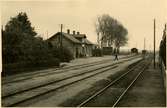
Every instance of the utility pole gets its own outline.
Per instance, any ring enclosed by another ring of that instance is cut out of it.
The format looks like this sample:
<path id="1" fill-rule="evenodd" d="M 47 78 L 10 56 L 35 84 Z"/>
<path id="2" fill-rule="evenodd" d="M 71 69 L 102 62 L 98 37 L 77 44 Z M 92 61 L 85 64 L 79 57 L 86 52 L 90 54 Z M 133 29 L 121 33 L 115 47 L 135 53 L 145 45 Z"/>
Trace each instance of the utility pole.
<path id="1" fill-rule="evenodd" d="M 61 24 L 61 30 L 60 43 L 60 47 L 62 50 L 62 34 L 63 24 Z"/>
<path id="2" fill-rule="evenodd" d="M 1 29 L 3 32 L 3 26 L 2 24 Z"/>
<path id="3" fill-rule="evenodd" d="M 48 40 L 48 29 L 46 32 L 47 38 Z"/>
<path id="4" fill-rule="evenodd" d="M 154 18 L 154 70 L 155 68 L 155 34 L 156 30 L 155 32 L 156 26 L 155 22 L 156 23 Z"/>
<path id="5" fill-rule="evenodd" d="M 3 24 L 1 27 L 1 35 L 2 37 L 4 32 L 3 28 Z"/>
<path id="6" fill-rule="evenodd" d="M 145 49 L 145 37 L 144 39 L 144 51 Z"/>
<path id="7" fill-rule="evenodd" d="M 61 61 L 63 58 L 63 54 L 62 41 L 63 35 L 62 34 L 63 24 L 61 24 L 61 28 L 60 37 L 60 57 Z"/>

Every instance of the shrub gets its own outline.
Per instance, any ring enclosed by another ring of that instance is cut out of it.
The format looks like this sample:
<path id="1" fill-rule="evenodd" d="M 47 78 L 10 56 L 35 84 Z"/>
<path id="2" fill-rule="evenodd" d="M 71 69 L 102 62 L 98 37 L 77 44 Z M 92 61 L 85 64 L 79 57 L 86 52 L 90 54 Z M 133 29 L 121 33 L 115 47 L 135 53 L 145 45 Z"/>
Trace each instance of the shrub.
<path id="1" fill-rule="evenodd" d="M 2 70 L 3 69 L 2 73 L 3 77 L 5 75 L 9 75 L 21 72 L 28 71 L 41 68 L 41 67 L 44 68 L 54 66 L 58 67 L 60 64 L 60 60 L 58 59 L 53 59 L 49 60 L 43 60 L 33 61 L 33 62 L 31 61 L 14 63 L 6 64 L 1 65 L 3 66 Z"/>
<path id="2" fill-rule="evenodd" d="M 61 62 L 68 62 L 73 59 L 74 59 L 72 53 L 66 48 L 59 49 L 61 48 L 59 48 L 53 47 L 52 50 L 52 52 L 51 52 L 54 58 L 59 58 Z"/>
<path id="3" fill-rule="evenodd" d="M 72 52 L 67 49 L 68 48 L 63 48 L 63 56 L 62 61 L 66 62 L 70 62 L 70 60 L 74 59 L 73 54 L 71 53 Z"/>
<path id="4" fill-rule="evenodd" d="M 5 27 L 5 30 L 2 30 L 2 57 L 3 71 L 11 72 L 12 71 L 19 71 L 33 68 L 37 68 L 45 66 L 59 65 L 60 60 L 56 58 L 60 58 L 58 56 L 54 57 L 51 50 L 50 51 L 48 43 L 41 38 L 42 37 L 37 36 L 37 34 L 34 29 L 34 27 L 32 27 L 28 17 L 26 14 L 22 12 L 17 15 L 17 16 L 10 19 L 10 20 Z M 71 59 L 68 54 L 70 53 L 66 54 L 63 55 L 66 55 L 68 59 L 69 58 Z"/>

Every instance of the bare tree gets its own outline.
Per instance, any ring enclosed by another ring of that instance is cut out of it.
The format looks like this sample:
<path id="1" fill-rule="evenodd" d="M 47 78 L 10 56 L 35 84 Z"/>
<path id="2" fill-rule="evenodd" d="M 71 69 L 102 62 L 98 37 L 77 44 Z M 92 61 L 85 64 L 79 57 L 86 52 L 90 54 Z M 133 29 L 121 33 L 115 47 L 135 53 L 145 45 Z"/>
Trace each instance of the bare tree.
<path id="1" fill-rule="evenodd" d="M 120 47 L 126 45 L 128 40 L 127 33 L 128 35 L 128 32 L 126 28 L 124 28 L 122 24 L 120 24 L 115 27 L 116 32 L 115 30 L 114 42 L 115 48 L 119 54 L 119 51 Z"/>
<path id="2" fill-rule="evenodd" d="M 100 40 L 103 44 L 104 43 L 108 42 L 109 45 L 112 45 L 114 36 L 113 32 L 114 34 L 113 29 L 114 31 L 114 26 L 117 24 L 114 24 L 118 22 L 117 21 L 109 16 L 110 15 L 105 14 L 101 16 L 96 17 L 98 18 L 97 19 L 96 26 L 95 24 L 97 34 L 100 35 Z"/>
<path id="3" fill-rule="evenodd" d="M 121 23 L 120 23 L 115 19 L 111 17 L 107 14 L 103 14 L 102 16 L 98 16 L 97 19 L 95 26 L 97 35 L 101 37 L 99 37 L 97 38 L 101 41 L 102 45 L 103 43 L 107 43 L 109 45 L 107 46 L 115 45 L 115 47 L 118 51 L 120 47 L 125 45 L 126 44 L 128 39 L 127 36 L 128 32 L 126 28 L 125 29 Z"/>

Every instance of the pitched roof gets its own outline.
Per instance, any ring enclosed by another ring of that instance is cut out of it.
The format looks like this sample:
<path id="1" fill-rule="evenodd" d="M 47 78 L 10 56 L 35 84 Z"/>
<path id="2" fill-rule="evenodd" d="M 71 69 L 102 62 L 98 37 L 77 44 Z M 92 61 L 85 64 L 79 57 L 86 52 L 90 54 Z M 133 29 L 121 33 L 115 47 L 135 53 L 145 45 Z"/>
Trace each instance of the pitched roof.
<path id="1" fill-rule="evenodd" d="M 75 39 L 76 38 L 71 35 L 72 34 L 63 33 L 61 34 L 71 41 L 75 43 L 81 44 L 81 42 L 79 40 Z M 57 33 L 53 35 L 53 36 L 48 39 L 48 40 L 52 40 L 53 39 L 58 35 L 60 35 L 60 32 Z"/>
<path id="2" fill-rule="evenodd" d="M 73 36 L 73 35 L 66 33 L 62 33 L 64 36 L 70 40 L 75 43 L 82 43 L 74 37 Z"/>
<path id="3" fill-rule="evenodd" d="M 84 34 L 77 34 L 73 35 L 75 38 L 84 38 L 85 39 L 85 43 L 91 45 L 93 45 L 92 41 L 91 43 L 87 38 L 86 40 L 86 35 Z"/>
<path id="4" fill-rule="evenodd" d="M 87 39 L 85 39 L 85 43 L 91 45 L 92 45 L 94 44 Z"/>
<path id="5" fill-rule="evenodd" d="M 84 34 L 77 34 L 73 35 L 75 38 L 86 38 L 86 35 Z"/>
<path id="6" fill-rule="evenodd" d="M 92 41 L 91 43 L 87 38 L 86 40 L 86 35 L 84 34 L 76 34 L 76 35 L 65 33 L 64 32 L 61 34 L 71 41 L 78 44 L 82 44 L 82 42 L 75 38 L 85 38 L 85 43 L 89 45 L 93 45 Z M 60 32 L 57 33 L 53 35 L 53 36 L 48 39 L 48 40 L 52 40 L 53 39 L 58 35 L 60 35 Z"/>

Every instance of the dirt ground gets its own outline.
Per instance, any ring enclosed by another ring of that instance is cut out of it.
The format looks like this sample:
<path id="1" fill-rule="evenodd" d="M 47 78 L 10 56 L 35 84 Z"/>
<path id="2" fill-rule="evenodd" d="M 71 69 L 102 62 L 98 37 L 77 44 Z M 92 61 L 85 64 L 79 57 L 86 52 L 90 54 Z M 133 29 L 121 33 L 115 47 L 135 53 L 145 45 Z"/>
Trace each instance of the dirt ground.
<path id="1" fill-rule="evenodd" d="M 158 67 L 155 69 L 153 68 L 153 64 L 151 64 L 147 70 L 142 74 L 136 82 L 134 86 L 130 89 L 120 102 L 117 106 L 120 107 L 165 107 L 166 105 L 166 96 L 165 89 L 163 85 L 163 82 L 162 75 Z"/>

